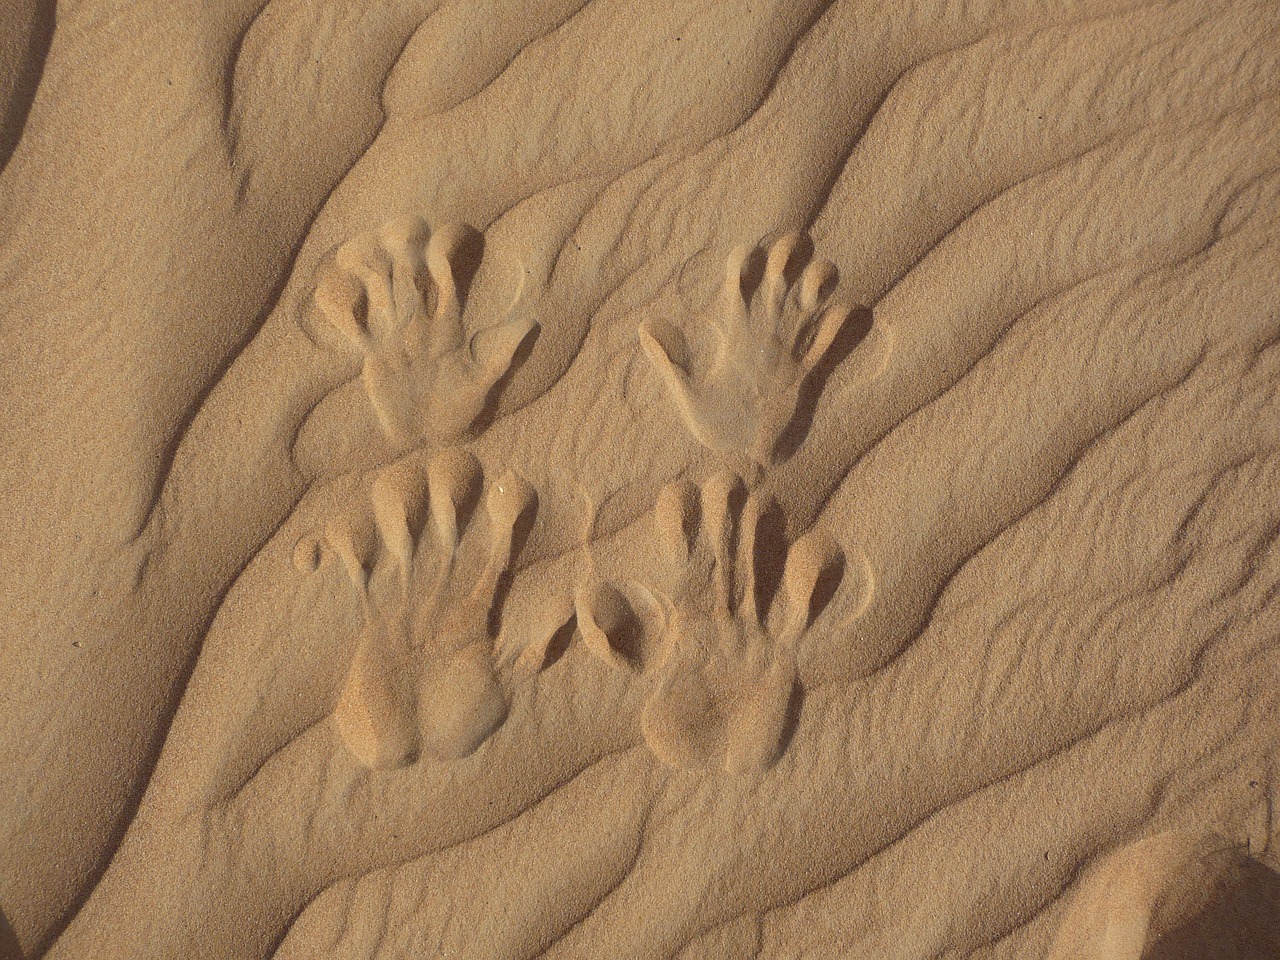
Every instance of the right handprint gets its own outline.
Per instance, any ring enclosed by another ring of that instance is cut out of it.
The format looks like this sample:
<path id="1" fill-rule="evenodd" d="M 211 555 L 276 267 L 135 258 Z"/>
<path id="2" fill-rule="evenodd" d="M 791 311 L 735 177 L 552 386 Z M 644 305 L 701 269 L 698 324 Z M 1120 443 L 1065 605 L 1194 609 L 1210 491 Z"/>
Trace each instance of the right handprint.
<path id="1" fill-rule="evenodd" d="M 687 335 L 665 321 L 652 319 L 641 324 L 638 337 L 692 434 L 707 447 L 727 456 L 744 455 L 763 467 L 785 458 L 784 435 L 804 410 L 807 394 L 815 387 L 825 361 L 839 353 L 838 347 L 865 312 L 847 303 L 830 301 L 838 272 L 830 262 L 810 255 L 811 245 L 799 234 L 788 234 L 775 241 L 767 251 L 740 246 L 727 258 L 725 280 L 707 323 L 714 329 L 715 344 L 703 370 L 694 371 Z M 694 339 L 707 335 L 697 330 Z"/>
<path id="2" fill-rule="evenodd" d="M 687 483 L 672 484 L 662 492 L 656 516 L 656 531 L 664 557 L 665 582 L 659 588 L 669 603 L 669 618 L 655 688 L 642 714 L 642 732 L 651 750 L 663 762 L 681 769 L 719 768 L 734 773 L 764 770 L 780 757 L 798 712 L 797 644 L 820 606 L 825 583 L 840 573 L 842 556 L 837 547 L 812 534 L 788 545 L 771 526 L 781 518 L 768 501 L 749 493 L 739 477 L 721 473 L 698 489 Z"/>
<path id="3" fill-rule="evenodd" d="M 295 560 L 303 570 L 315 570 L 330 554 L 340 559 L 358 596 L 364 622 L 334 712 L 335 728 L 353 756 L 368 768 L 400 768 L 416 761 L 423 749 L 436 760 L 462 759 L 472 754 L 501 726 L 507 716 L 507 703 L 498 669 L 495 632 L 510 571 L 521 542 L 517 530 L 531 519 L 536 497 L 530 485 L 511 472 L 489 478 L 472 455 L 452 449 L 436 455 L 426 463 L 403 460 L 379 473 L 372 487 L 372 511 L 377 532 L 376 544 L 362 543 L 340 524 L 319 538 L 307 537 L 300 543 Z"/>

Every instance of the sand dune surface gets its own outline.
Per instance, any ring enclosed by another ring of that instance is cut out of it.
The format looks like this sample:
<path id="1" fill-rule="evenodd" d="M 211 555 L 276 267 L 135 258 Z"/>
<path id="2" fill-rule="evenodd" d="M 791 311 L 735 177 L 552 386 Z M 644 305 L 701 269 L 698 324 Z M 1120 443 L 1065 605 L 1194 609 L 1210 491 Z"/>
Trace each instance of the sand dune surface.
<path id="1" fill-rule="evenodd" d="M 1 960 L 113 958 L 879 958 L 883 960 L 1255 960 L 1280 956 L 1280 12 L 1274 0 L 919 0 L 392 0 L 143 5 L 110 0 L 0 0 L 0 916 Z"/>

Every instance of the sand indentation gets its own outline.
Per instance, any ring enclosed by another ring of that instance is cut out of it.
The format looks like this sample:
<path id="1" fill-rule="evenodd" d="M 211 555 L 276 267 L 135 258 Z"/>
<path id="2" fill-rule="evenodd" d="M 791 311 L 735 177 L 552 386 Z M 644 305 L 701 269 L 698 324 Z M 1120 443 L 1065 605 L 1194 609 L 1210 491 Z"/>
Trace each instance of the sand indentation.
<path id="1" fill-rule="evenodd" d="M 1049 960 L 1082 957 L 1092 960 L 1179 960 L 1210 956 L 1253 957 L 1272 956 L 1280 941 L 1280 926 L 1273 911 L 1280 895 L 1280 878 L 1256 860 L 1250 860 L 1238 845 L 1225 843 L 1220 837 L 1191 835 L 1180 831 L 1168 831 L 1137 840 L 1109 853 L 1087 871 L 1070 900 Z"/>
<path id="2" fill-rule="evenodd" d="M 432 230 L 422 218 L 407 215 L 346 241 L 319 265 L 315 288 L 300 319 L 314 341 L 344 351 L 355 351 L 362 359 L 361 381 L 383 433 L 398 450 L 426 444 L 438 447 L 467 434 L 485 407 L 495 386 L 510 371 L 518 350 L 538 325 L 526 316 L 510 316 L 469 336 L 462 318 L 466 291 L 480 255 L 480 235 L 453 224 Z M 307 435 L 323 428 L 304 424 L 299 443 L 314 448 L 318 442 Z"/>
<path id="3" fill-rule="evenodd" d="M 781 535 L 781 515 L 772 501 L 749 493 L 740 477 L 722 472 L 698 489 L 683 482 L 667 487 L 661 495 L 655 522 L 666 565 L 666 581 L 658 587 L 668 600 L 671 612 L 654 690 L 644 709 L 641 724 L 646 743 L 663 762 L 682 769 L 720 768 L 735 773 L 766 769 L 780 757 L 798 715 L 801 694 L 796 671 L 796 647 L 815 614 L 812 601 L 826 572 L 841 559 L 838 547 L 813 534 L 788 545 Z"/>
<path id="4" fill-rule="evenodd" d="M 495 479 L 485 478 L 477 460 L 469 454 L 449 450 L 426 463 L 402 461 L 381 472 L 372 486 L 372 509 L 377 534 L 363 550 L 359 538 L 329 531 L 323 543 L 343 561 L 364 610 L 364 625 L 334 711 L 336 728 L 353 755 L 369 767 L 398 767 L 414 761 L 423 749 L 440 760 L 467 757 L 501 726 L 507 715 L 507 701 L 497 674 L 495 647 L 505 586 L 536 502 L 533 488 L 511 472 Z"/>
<path id="5" fill-rule="evenodd" d="M 862 312 L 832 297 L 838 277 L 833 263 L 813 256 L 812 245 L 798 234 L 786 234 L 765 250 L 745 246 L 735 249 L 726 260 L 724 281 L 708 316 L 682 330 L 663 319 L 648 319 L 638 328 L 641 345 L 659 373 L 687 428 L 702 444 L 724 455 L 746 455 L 763 466 L 778 461 L 796 444 L 783 443 L 790 428 L 810 403 L 825 362 Z M 710 356 L 704 364 L 694 360 L 708 345 Z"/>

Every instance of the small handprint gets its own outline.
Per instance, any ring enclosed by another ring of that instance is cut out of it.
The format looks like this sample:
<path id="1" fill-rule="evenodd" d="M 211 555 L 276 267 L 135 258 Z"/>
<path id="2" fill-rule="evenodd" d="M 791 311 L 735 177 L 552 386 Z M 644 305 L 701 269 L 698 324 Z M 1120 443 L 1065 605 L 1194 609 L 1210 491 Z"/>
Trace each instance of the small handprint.
<path id="1" fill-rule="evenodd" d="M 426 443 L 441 446 L 465 434 L 477 420 L 495 387 L 511 367 L 518 351 L 538 325 L 527 317 L 515 316 L 487 327 L 468 339 L 464 322 L 457 261 L 476 235 L 454 225 L 432 231 L 421 217 L 409 216 L 391 221 L 373 232 L 359 235 L 339 246 L 318 268 L 316 286 L 303 315 L 304 325 L 316 341 L 357 352 L 363 357 L 362 380 L 383 432 L 399 450 Z"/>
<path id="2" fill-rule="evenodd" d="M 486 481 L 476 460 L 469 454 L 451 451 L 437 455 L 426 467 L 401 461 L 379 474 L 371 493 L 376 534 L 366 540 L 348 531 L 330 529 L 318 544 L 303 543 L 302 557 L 318 563 L 328 551 L 342 560 L 360 599 L 364 624 L 333 715 L 338 731 L 354 756 L 369 767 L 399 767 L 414 761 L 424 747 L 436 759 L 458 759 L 473 753 L 506 720 L 507 702 L 497 674 L 495 646 L 503 588 L 536 499 L 530 485 L 512 473 Z M 483 510 L 483 522 L 473 515 Z"/>
<path id="3" fill-rule="evenodd" d="M 681 482 L 663 490 L 656 514 L 657 536 L 666 555 L 667 582 L 655 586 L 669 601 L 671 611 L 657 685 L 642 714 L 642 731 L 655 756 L 674 767 L 689 769 L 717 767 L 736 773 L 768 768 L 782 753 L 798 702 L 796 646 L 815 613 L 813 606 L 822 582 L 841 572 L 840 550 L 813 534 L 787 547 L 781 531 L 779 515 L 773 505 L 749 493 L 736 475 L 720 474 L 698 489 Z"/>
<path id="4" fill-rule="evenodd" d="M 807 260 L 807 242 L 795 233 L 778 238 L 764 257 L 762 277 L 753 278 L 763 252 L 742 246 L 729 256 L 724 283 L 708 321 L 717 340 L 707 368 L 698 374 L 691 369 L 686 335 L 664 320 L 647 320 L 638 328 L 642 346 L 659 372 L 691 433 L 706 446 L 724 455 L 745 455 L 763 467 L 782 459 L 780 441 L 806 403 L 806 388 L 857 311 L 849 304 L 828 302 L 836 277 L 835 266 L 823 259 Z"/>

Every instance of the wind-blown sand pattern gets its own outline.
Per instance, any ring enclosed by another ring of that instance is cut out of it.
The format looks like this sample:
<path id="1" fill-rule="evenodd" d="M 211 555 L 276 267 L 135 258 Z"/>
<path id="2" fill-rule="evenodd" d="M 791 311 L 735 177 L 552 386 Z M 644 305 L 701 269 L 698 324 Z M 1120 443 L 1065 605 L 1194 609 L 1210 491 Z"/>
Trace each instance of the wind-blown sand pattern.
<path id="1" fill-rule="evenodd" d="M 799 958 L 1174 960 L 1280 957 L 1280 11 L 1273 0 L 869 3 L 856 0 L 611 0 L 155 5 L 0 1 L 0 433 L 0 958 Z"/>

